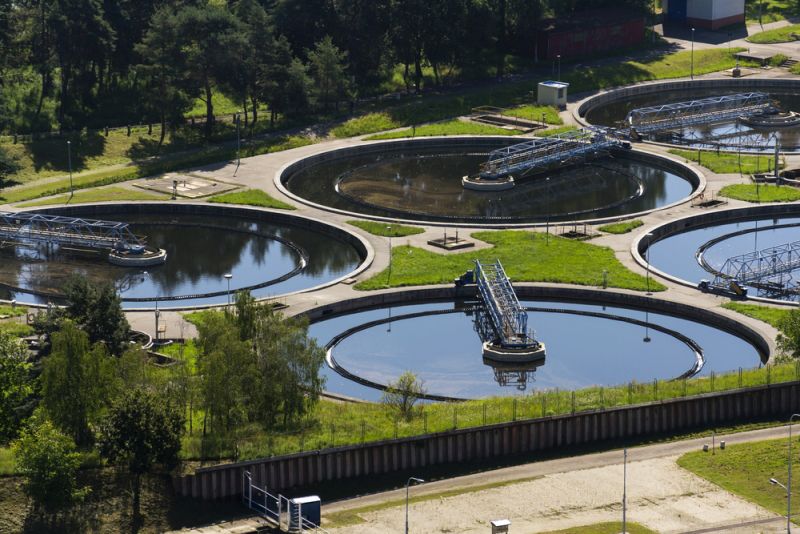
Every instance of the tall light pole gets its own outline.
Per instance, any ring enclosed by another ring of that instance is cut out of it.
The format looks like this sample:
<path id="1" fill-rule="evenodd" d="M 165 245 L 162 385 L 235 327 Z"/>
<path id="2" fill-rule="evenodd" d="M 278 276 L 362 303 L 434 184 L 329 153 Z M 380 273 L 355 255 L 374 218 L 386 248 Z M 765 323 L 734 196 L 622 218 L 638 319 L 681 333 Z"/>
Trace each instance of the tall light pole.
<path id="1" fill-rule="evenodd" d="M 550 198 L 550 191 L 549 184 L 550 178 L 549 175 L 546 179 L 546 199 L 547 199 L 545 208 L 546 210 L 546 245 L 549 246 L 549 228 L 550 208 L 549 204 Z"/>
<path id="2" fill-rule="evenodd" d="M 793 421 L 796 417 L 800 417 L 800 414 L 792 414 L 789 421 L 789 436 L 788 459 L 787 506 L 787 532 L 791 532 L 791 497 L 792 475 L 792 427 Z"/>
<path id="3" fill-rule="evenodd" d="M 693 79 L 693 75 L 694 55 L 693 57 L 694 47 L 695 29 L 693 26 L 691 29 L 691 61 L 690 74 L 692 81 Z"/>
<path id="4" fill-rule="evenodd" d="M 231 303 L 230 286 L 231 280 L 233 275 L 231 273 L 227 273 L 223 275 L 227 282 L 227 307 L 229 308 Z"/>
<path id="5" fill-rule="evenodd" d="M 557 55 L 558 70 L 557 81 L 561 82 L 560 81 L 561 68 L 560 66 L 561 60 L 561 56 L 562 55 L 558 54 Z"/>
<path id="6" fill-rule="evenodd" d="M 386 228 L 389 246 L 389 265 L 388 270 L 387 285 L 389 285 L 392 271 L 392 244 L 391 225 L 387 225 Z M 445 239 L 445 241 L 445 247 L 447 244 Z"/>
<path id="7" fill-rule="evenodd" d="M 626 534 L 626 522 L 627 500 L 627 448 L 624 448 L 623 461 L 623 488 L 622 511 L 622 534 Z"/>
<path id="8" fill-rule="evenodd" d="M 70 190 L 70 198 L 71 200 L 74 194 L 73 183 L 72 171 L 71 158 L 71 141 L 67 139 L 68 157 L 68 168 L 69 172 Z"/>
<path id="9" fill-rule="evenodd" d="M 240 117 L 239 113 L 235 113 L 235 121 L 237 137 L 237 159 L 236 168 L 234 174 L 235 177 L 240 165 Z"/>
<path id="10" fill-rule="evenodd" d="M 406 493 L 405 526 L 405 534 L 409 534 L 409 522 L 408 518 L 409 500 L 409 487 L 412 482 L 421 483 L 425 480 L 418 478 L 414 477 L 410 477 L 406 483 Z"/>
<path id="11" fill-rule="evenodd" d="M 647 240 L 647 244 L 646 255 L 645 262 L 646 260 L 647 284 L 647 295 L 649 296 L 653 295 L 650 289 L 650 263 L 649 259 L 650 255 L 650 250 L 652 242 L 653 233 L 646 233 Z"/>

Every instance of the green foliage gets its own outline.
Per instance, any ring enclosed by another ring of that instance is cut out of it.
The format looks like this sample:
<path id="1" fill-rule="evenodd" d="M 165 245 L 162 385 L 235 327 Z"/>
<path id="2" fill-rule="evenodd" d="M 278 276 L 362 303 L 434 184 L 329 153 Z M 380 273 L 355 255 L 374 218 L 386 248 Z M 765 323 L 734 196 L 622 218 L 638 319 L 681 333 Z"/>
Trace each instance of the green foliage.
<path id="1" fill-rule="evenodd" d="M 114 402 L 107 416 L 102 422 L 98 445 L 101 455 L 113 463 L 125 465 L 131 473 L 139 475 L 150 472 L 157 463 L 170 470 L 177 465 L 180 448 L 180 438 L 183 431 L 183 419 L 179 413 L 153 393 L 140 388 L 135 388 L 127 392 Z"/>
<path id="2" fill-rule="evenodd" d="M 601 231 L 613 234 L 623 234 L 628 233 L 635 229 L 641 227 L 644 223 L 640 220 L 636 219 L 634 220 L 621 222 L 604 225 L 599 227 Z"/>
<path id="3" fill-rule="evenodd" d="M 794 309 L 784 315 L 778 322 L 777 326 L 780 331 L 776 341 L 780 350 L 784 353 L 796 358 L 800 357 L 800 310 Z"/>
<path id="4" fill-rule="evenodd" d="M 800 199 L 800 189 L 788 185 L 744 184 L 727 185 L 718 191 L 721 196 L 749 202 L 794 202 Z"/>
<path id="5" fill-rule="evenodd" d="M 29 407 L 34 389 L 35 380 L 31 377 L 31 365 L 28 361 L 28 352 L 25 343 L 11 334 L 0 329 L 0 443 L 4 444 L 16 437 L 25 417 L 29 414 Z"/>
<path id="6" fill-rule="evenodd" d="M 774 157 L 769 155 L 741 155 L 734 153 L 675 149 L 669 149 L 670 153 L 681 157 L 687 160 L 696 162 L 717 173 L 724 174 L 728 173 L 749 174 L 771 171 L 774 161 Z"/>
<path id="7" fill-rule="evenodd" d="M 387 389 L 383 392 L 381 402 L 405 420 L 409 421 L 415 416 L 415 404 L 426 392 L 423 381 L 410 371 L 405 371 L 394 381 L 387 382 Z"/>
<path id="8" fill-rule="evenodd" d="M 789 310 L 754 304 L 750 304 L 737 302 L 729 302 L 722 305 L 724 308 L 732 310 L 742 314 L 765 322 L 777 328 L 778 328 L 783 319 L 788 315 Z"/>
<path id="9" fill-rule="evenodd" d="M 770 57 L 769 64 L 774 67 L 778 67 L 784 63 L 789 57 L 783 54 L 776 54 L 776 55 L 771 58 Z"/>
<path id="10" fill-rule="evenodd" d="M 549 137 L 578 130 L 577 127 L 570 125 L 566 125 L 561 127 L 551 128 L 544 130 L 536 131 L 535 134 L 538 137 Z"/>
<path id="11" fill-rule="evenodd" d="M 88 334 L 90 344 L 102 342 L 111 353 L 117 355 L 121 354 L 127 345 L 130 335 L 130 326 L 122 309 L 121 300 L 114 287 L 109 283 L 91 283 L 83 276 L 72 276 L 65 284 L 63 290 L 68 304 L 66 309 L 67 315 L 79 325 Z"/>
<path id="12" fill-rule="evenodd" d="M 745 0 L 745 10 L 746 20 L 748 24 L 753 24 L 758 23 L 765 24 L 794 17 L 799 14 L 798 5 L 795 0 Z"/>
<path id="13" fill-rule="evenodd" d="M 93 437 L 91 427 L 98 419 L 102 411 L 111 398 L 117 386 L 114 362 L 103 345 L 98 344 L 90 349 L 88 335 L 78 328 L 72 321 L 65 320 L 60 323 L 60 330 L 52 334 L 52 353 L 44 359 L 42 374 L 42 403 L 53 422 L 79 444 L 84 445 L 90 443 Z"/>
<path id="14" fill-rule="evenodd" d="M 756 44 L 766 44 L 790 42 L 797 40 L 794 35 L 800 34 L 800 24 L 793 24 L 778 28 L 764 31 L 748 36 L 746 40 L 749 42 Z"/>
<path id="15" fill-rule="evenodd" d="M 276 199 L 260 189 L 246 189 L 246 190 L 227 193 L 211 197 L 207 200 L 212 203 L 218 203 L 233 204 L 257 206 L 278 209 L 292 210 L 297 209 L 291 205 Z"/>
<path id="16" fill-rule="evenodd" d="M 365 140 L 384 140 L 411 137 L 442 136 L 455 135 L 502 135 L 507 136 L 520 134 L 520 132 L 510 129 L 502 128 L 491 125 L 456 119 L 442 122 L 422 125 L 422 126 L 388 132 L 367 137 Z"/>
<path id="17" fill-rule="evenodd" d="M 80 462 L 80 455 L 76 452 L 74 442 L 67 436 L 62 434 L 49 420 L 35 420 L 28 429 L 23 430 L 18 440 L 14 443 L 13 448 L 18 472 L 26 479 L 25 490 L 38 506 L 48 510 L 55 510 L 66 507 L 77 501 L 82 500 L 88 493 L 88 489 L 78 487 L 76 477 Z"/>
<path id="18" fill-rule="evenodd" d="M 317 99 L 323 103 L 327 112 L 331 103 L 337 104 L 347 96 L 348 84 L 345 70 L 347 65 L 347 52 L 340 51 L 330 36 L 326 36 L 316 44 L 315 48 L 307 53 L 310 69 L 310 73 L 315 83 Z"/>
<path id="19" fill-rule="evenodd" d="M 348 220 L 347 223 L 357 227 L 374 235 L 385 237 L 404 237 L 424 233 L 425 230 L 422 228 L 392 223 L 385 223 L 372 221 L 356 220 Z"/>
<path id="20" fill-rule="evenodd" d="M 611 249 L 560 237 L 523 231 L 474 232 L 473 237 L 495 246 L 490 249 L 443 255 L 414 247 L 402 246 L 393 248 L 391 279 L 387 269 L 356 285 L 356 289 L 370 290 L 391 287 L 451 283 L 454 278 L 473 268 L 474 259 L 497 258 L 502 262 L 511 278 L 517 281 L 538 281 L 568 283 L 583 285 L 602 285 L 603 271 L 607 271 L 608 286 L 639 290 L 647 289 L 646 278 L 623 267 Z M 651 290 L 662 291 L 666 289 L 659 282 L 650 280 Z"/>
<path id="21" fill-rule="evenodd" d="M 678 465 L 738 496 L 755 503 L 777 514 L 786 514 L 786 491 L 769 483 L 769 479 L 774 478 L 786 485 L 788 443 L 786 439 L 773 440 L 731 445 L 713 455 L 699 451 L 687 453 L 678 459 Z M 792 484 L 792 493 L 796 495 L 800 487 L 800 480 L 793 477 Z M 793 499 L 792 515 L 796 514 L 800 508 L 800 504 Z M 796 451 L 797 442 L 794 446 Z"/>

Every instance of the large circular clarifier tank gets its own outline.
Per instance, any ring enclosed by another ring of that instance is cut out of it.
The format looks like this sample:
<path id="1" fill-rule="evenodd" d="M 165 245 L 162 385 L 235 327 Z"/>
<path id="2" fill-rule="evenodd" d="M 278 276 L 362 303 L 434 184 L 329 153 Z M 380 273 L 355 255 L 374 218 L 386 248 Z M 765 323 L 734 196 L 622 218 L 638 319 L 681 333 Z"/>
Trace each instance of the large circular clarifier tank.
<path id="1" fill-rule="evenodd" d="M 619 385 L 634 381 L 642 383 L 685 376 L 697 368 L 699 351 L 702 358 L 700 375 L 757 366 L 761 361 L 759 353 L 750 343 L 729 333 L 693 319 L 611 305 L 575 303 L 546 300 L 523 300 L 522 305 L 528 308 L 529 327 L 535 327 L 536 337 L 547 345 L 546 362 L 535 370 L 525 389 L 531 391 Z M 427 392 L 432 395 L 451 398 L 474 398 L 521 393 L 513 381 L 504 387 L 499 384 L 497 369 L 481 359 L 481 339 L 475 331 L 470 305 L 458 301 L 404 305 L 361 311 L 312 323 L 311 333 L 321 343 L 331 344 L 330 357 L 338 372 L 328 367 L 326 389 L 334 393 L 375 400 L 381 396 L 379 386 L 395 380 L 405 371 L 411 371 L 424 381 Z"/>
<path id="2" fill-rule="evenodd" d="M 742 93 L 765 92 L 782 112 L 800 111 L 800 85 L 795 79 L 748 79 L 703 80 L 646 84 L 611 90 L 586 100 L 578 107 L 578 115 L 591 125 L 627 129 L 624 120 L 630 110 Z M 800 126 L 796 122 L 789 126 L 771 127 L 755 126 L 737 118 L 730 118 L 717 122 L 691 125 L 645 136 L 647 140 L 699 148 L 729 150 L 773 152 L 776 139 L 780 145 L 782 151 L 793 152 L 800 151 Z"/>
<path id="3" fill-rule="evenodd" d="M 168 259 L 164 264 L 140 268 L 114 265 L 107 260 L 107 251 L 77 250 L 73 247 L 20 244 L 0 248 L 0 298 L 33 303 L 59 302 L 64 282 L 74 274 L 84 275 L 92 282 L 109 282 L 115 286 L 126 308 L 147 307 L 189 307 L 226 303 L 229 293 L 248 289 L 257 299 L 308 289 L 333 282 L 357 269 L 366 257 L 366 247 L 355 235 L 327 224 L 305 218 L 257 210 L 210 206 L 141 204 L 133 206 L 114 205 L 77 207 L 66 210 L 49 210 L 50 213 L 129 223 L 133 232 L 146 238 L 148 245 L 166 250 Z M 229 283 L 226 274 L 232 275 Z"/>
<path id="4" fill-rule="evenodd" d="M 461 181 L 463 176 L 477 173 L 491 151 L 525 141 L 517 138 L 457 138 L 376 143 L 322 153 L 296 162 L 282 171 L 277 183 L 288 194 L 300 201 L 325 209 L 372 217 L 439 223 L 492 225 L 539 223 L 547 221 L 597 219 L 644 212 L 660 208 L 685 200 L 701 184 L 701 178 L 677 161 L 628 150 L 616 150 L 609 154 L 577 164 L 529 176 L 514 175 L 515 187 L 502 191 L 477 191 L 463 188 Z"/>

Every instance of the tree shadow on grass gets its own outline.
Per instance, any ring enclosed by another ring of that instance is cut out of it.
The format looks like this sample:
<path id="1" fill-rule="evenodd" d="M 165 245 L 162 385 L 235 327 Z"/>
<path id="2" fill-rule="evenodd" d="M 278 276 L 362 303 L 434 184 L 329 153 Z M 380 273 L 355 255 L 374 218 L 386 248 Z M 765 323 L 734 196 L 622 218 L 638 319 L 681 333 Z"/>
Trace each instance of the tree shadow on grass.
<path id="1" fill-rule="evenodd" d="M 68 136 L 51 138 L 34 141 L 25 145 L 26 152 L 33 162 L 34 168 L 37 172 L 44 170 L 68 172 L 70 168 L 69 161 L 71 155 L 71 166 L 73 172 L 78 172 L 86 169 L 88 159 L 102 155 L 105 151 L 106 139 L 100 131 L 95 132 L 89 132 Z M 67 140 L 71 142 L 70 156 L 68 153 Z"/>

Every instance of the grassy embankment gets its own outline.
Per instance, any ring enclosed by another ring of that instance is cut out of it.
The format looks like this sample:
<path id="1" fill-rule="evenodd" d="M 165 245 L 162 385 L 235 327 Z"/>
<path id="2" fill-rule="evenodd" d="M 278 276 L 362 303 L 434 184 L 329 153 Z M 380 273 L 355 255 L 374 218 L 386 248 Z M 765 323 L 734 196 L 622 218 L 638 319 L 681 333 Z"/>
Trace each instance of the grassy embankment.
<path id="1" fill-rule="evenodd" d="M 734 184 L 725 186 L 719 191 L 719 195 L 733 199 L 756 203 L 783 202 L 794 202 L 800 200 L 800 188 L 782 185 L 779 186 L 766 184 Z"/>
<path id="2" fill-rule="evenodd" d="M 770 477 L 787 484 L 787 471 L 788 443 L 786 439 L 778 439 L 759 442 L 732 445 L 723 450 L 718 450 L 713 454 L 696 451 L 685 454 L 678 459 L 678 465 L 721 487 L 726 490 L 778 514 L 786 514 L 786 490 L 769 482 Z M 800 488 L 800 477 L 795 477 L 792 482 L 792 493 L 796 495 Z M 792 514 L 800 513 L 800 499 L 793 499 Z"/>
<path id="3" fill-rule="evenodd" d="M 165 155 L 157 159 L 144 159 L 137 163 L 118 168 L 101 168 L 112 163 L 96 164 L 101 169 L 95 169 L 94 164 L 87 161 L 83 167 L 89 170 L 73 175 L 73 188 L 77 190 L 114 184 L 139 178 L 161 174 L 181 169 L 234 159 L 236 155 L 236 150 L 227 146 L 217 145 L 190 152 L 179 152 Z M 69 192 L 71 183 L 67 176 L 48 181 L 36 181 L 28 185 L 0 190 L 0 203 L 14 203 Z M 311 140 L 305 137 L 290 136 L 255 142 L 242 148 L 242 156 L 246 157 L 285 150 L 310 144 Z M 24 174 L 17 173 L 8 178 L 14 181 L 24 181 Z M 40 178 L 48 175 L 47 171 L 34 176 Z M 63 175 L 66 171 L 60 166 L 57 174 Z M 64 141 L 59 140 L 59 152 Z M 52 141 L 37 141 L 33 144 L 48 142 Z M 60 156 L 52 155 L 55 160 Z"/>
<path id="4" fill-rule="evenodd" d="M 171 198 L 167 195 L 143 191 L 142 190 L 111 186 L 87 190 L 78 191 L 71 198 L 69 194 L 60 195 L 39 200 L 24 203 L 17 205 L 20 207 L 30 207 L 50 205 L 113 201 L 148 201 L 163 200 Z"/>
<path id="5" fill-rule="evenodd" d="M 647 287 L 646 278 L 629 270 L 618 261 L 612 249 L 555 236 L 548 237 L 542 232 L 511 231 L 485 232 L 474 232 L 471 237 L 493 244 L 493 248 L 456 254 L 439 254 L 411 246 L 394 247 L 392 251 L 392 269 L 390 278 L 388 269 L 356 285 L 356 289 L 369 290 L 393 287 L 452 283 L 453 279 L 472 268 L 476 259 L 492 260 L 499 259 L 512 279 L 518 282 L 553 282 L 600 286 L 603 282 L 603 271 L 607 271 L 607 286 L 645 291 Z M 661 292 L 667 288 L 651 279 L 650 289 Z"/>
<path id="6" fill-rule="evenodd" d="M 31 326 L 20 320 L 26 313 L 26 308 L 22 306 L 15 307 L 0 305 L 0 330 L 7 332 L 19 337 L 23 337 L 32 334 L 33 330 Z M 0 455 L 0 474 L 2 474 L 2 455 Z"/>
<path id="7" fill-rule="evenodd" d="M 616 234 L 623 234 L 628 233 L 635 229 L 641 227 L 644 223 L 640 220 L 636 219 L 634 220 L 621 222 L 604 225 L 599 227 L 599 231 L 600 230 L 607 233 Z"/>
<path id="8" fill-rule="evenodd" d="M 750 174 L 766 172 L 771 172 L 775 157 L 771 155 L 738 155 L 737 153 L 721 152 L 675 149 L 669 149 L 670 153 L 689 161 L 695 162 L 707 168 L 713 172 L 721 174 Z"/>
<path id="9" fill-rule="evenodd" d="M 736 302 L 730 302 L 723 304 L 724 308 L 732 310 L 752 318 L 768 323 L 774 327 L 778 328 L 780 321 L 788 315 L 790 310 L 761 305 Z"/>
<path id="10" fill-rule="evenodd" d="M 276 199 L 264 191 L 256 189 L 247 189 L 242 191 L 237 191 L 214 196 L 208 199 L 209 202 L 214 203 L 234 204 L 264 207 L 268 208 L 290 210 L 297 209 L 291 205 Z"/>
<path id="11" fill-rule="evenodd" d="M 620 534 L 622 527 L 622 522 L 608 522 L 590 525 L 587 525 L 543 533 L 544 534 Z M 626 531 L 630 534 L 656 534 L 656 532 L 641 525 L 636 523 L 626 522 Z"/>
<path id="12" fill-rule="evenodd" d="M 746 24 L 756 24 L 760 22 L 763 24 L 783 20 L 789 17 L 793 17 L 798 15 L 798 6 L 794 0 L 746 0 L 745 5 Z"/>
<path id="13" fill-rule="evenodd" d="M 337 137 L 349 137 L 369 134 L 426 123 L 440 121 L 467 114 L 475 107 L 487 105 L 501 107 L 514 106 L 527 99 L 534 82 L 526 81 L 472 90 L 458 95 L 434 96 L 399 104 L 382 110 L 377 109 L 349 120 L 332 130 L 332 134 Z M 617 64 L 567 70 L 561 78 L 570 83 L 570 90 L 572 94 L 590 90 L 601 89 L 644 81 L 689 76 L 691 68 L 691 54 L 687 51 L 657 55 L 646 61 L 628 61 Z M 696 75 L 728 69 L 737 65 L 733 55 L 743 49 L 737 48 L 730 51 L 717 49 L 694 51 L 694 71 Z"/>
<path id="14" fill-rule="evenodd" d="M 347 223 L 357 227 L 374 235 L 385 237 L 402 237 L 419 234 L 425 231 L 423 228 L 398 224 L 369 221 L 355 220 L 348 220 Z"/>
<path id="15" fill-rule="evenodd" d="M 761 32 L 751 35 L 746 40 L 749 42 L 756 44 L 766 44 L 790 42 L 797 40 L 791 35 L 800 33 L 800 24 L 795 24 Z"/>

